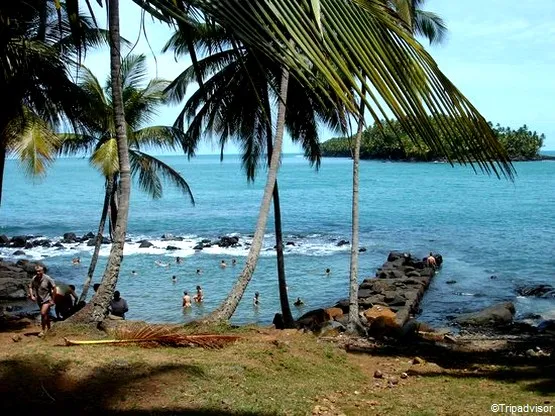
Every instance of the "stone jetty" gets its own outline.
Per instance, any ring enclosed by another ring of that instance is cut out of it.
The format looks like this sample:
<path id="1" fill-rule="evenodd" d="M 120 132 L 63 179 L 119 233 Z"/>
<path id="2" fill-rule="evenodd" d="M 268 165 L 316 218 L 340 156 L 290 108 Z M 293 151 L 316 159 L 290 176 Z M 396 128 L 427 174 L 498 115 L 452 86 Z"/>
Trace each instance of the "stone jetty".
<path id="1" fill-rule="evenodd" d="M 378 269 L 374 278 L 366 279 L 360 284 L 358 292 L 359 308 L 365 311 L 365 315 L 369 321 L 387 313 L 399 328 L 403 327 L 411 317 L 419 312 L 419 304 L 436 271 L 441 265 L 443 260 L 441 254 L 433 253 L 436 260 L 436 268 L 429 266 L 425 259 L 414 258 L 410 253 L 392 252 L 388 255 L 387 261 Z M 394 316 L 390 313 L 388 311 L 394 312 Z"/>

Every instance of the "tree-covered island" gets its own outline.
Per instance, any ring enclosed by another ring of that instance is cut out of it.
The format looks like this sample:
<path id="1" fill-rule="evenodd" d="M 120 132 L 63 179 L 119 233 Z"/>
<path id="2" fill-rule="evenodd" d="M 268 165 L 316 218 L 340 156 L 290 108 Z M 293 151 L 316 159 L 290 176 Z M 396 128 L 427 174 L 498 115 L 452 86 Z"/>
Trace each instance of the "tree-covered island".
<path id="1" fill-rule="evenodd" d="M 374 124 L 363 131 L 360 154 L 361 159 L 382 159 L 398 161 L 427 161 L 446 160 L 437 149 L 433 149 L 426 145 L 419 136 L 417 141 L 412 140 L 407 133 L 403 131 L 398 121 L 391 121 L 391 124 L 381 126 Z M 508 127 L 503 127 L 498 124 L 489 123 L 499 141 L 505 148 L 509 157 L 513 161 L 538 160 L 546 157 L 539 153 L 545 139 L 545 135 L 532 131 L 525 125 L 515 130 Z M 336 137 L 322 143 L 322 154 L 327 157 L 351 157 L 354 143 L 354 137 Z M 445 149 L 449 149 L 452 145 L 445 138 L 441 137 Z M 453 118 L 442 118 L 443 122 L 454 124 Z M 438 124 L 438 118 L 430 117 L 433 124 Z"/>

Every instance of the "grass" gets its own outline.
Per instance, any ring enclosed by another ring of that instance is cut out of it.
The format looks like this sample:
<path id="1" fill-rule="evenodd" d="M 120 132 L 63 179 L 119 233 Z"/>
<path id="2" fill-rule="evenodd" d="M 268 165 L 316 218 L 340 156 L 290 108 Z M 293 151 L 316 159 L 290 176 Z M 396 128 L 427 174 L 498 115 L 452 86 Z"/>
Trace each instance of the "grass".
<path id="1" fill-rule="evenodd" d="M 0 332 L 0 408 L 3 413 L 25 409 L 26 413 L 57 414 L 63 409 L 79 414 L 130 414 L 267 415 L 416 415 L 489 414 L 492 403 L 533 404 L 555 401 L 554 367 L 544 366 L 505 367 L 482 364 L 450 367 L 442 361 L 443 368 L 429 361 L 414 366 L 410 352 L 394 355 L 353 354 L 308 334 L 252 327 L 219 329 L 220 333 L 232 333 L 240 336 L 241 340 L 222 349 L 208 350 L 197 348 L 144 348 L 137 346 L 91 346 L 63 347 L 63 336 L 81 339 L 103 338 L 103 334 L 84 327 L 64 326 L 54 330 L 44 339 L 22 335 L 19 342 L 12 341 L 13 333 Z M 186 328 L 189 333 L 206 333 L 206 328 Z M 383 378 L 373 378 L 377 368 L 383 373 Z M 409 374 L 407 378 L 402 378 L 403 371 Z"/>

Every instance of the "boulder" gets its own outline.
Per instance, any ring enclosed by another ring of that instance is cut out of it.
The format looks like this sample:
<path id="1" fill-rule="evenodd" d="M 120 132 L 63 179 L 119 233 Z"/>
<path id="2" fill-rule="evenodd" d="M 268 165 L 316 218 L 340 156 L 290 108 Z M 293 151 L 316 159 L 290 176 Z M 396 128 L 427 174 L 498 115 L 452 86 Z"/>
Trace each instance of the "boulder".
<path id="1" fill-rule="evenodd" d="M 76 234 L 72 232 L 68 232 L 70 233 L 64 233 L 62 241 L 62 243 L 73 243 L 78 241 L 77 238 Z"/>
<path id="2" fill-rule="evenodd" d="M 517 289 L 517 293 L 522 296 L 531 297 L 555 297 L 555 289 L 553 286 L 546 284 L 542 284 L 538 285 L 521 287 Z"/>
<path id="3" fill-rule="evenodd" d="M 103 237 L 102 239 L 102 243 L 100 244 L 111 244 L 111 240 L 107 237 Z"/>
<path id="4" fill-rule="evenodd" d="M 327 313 L 325 309 L 317 309 L 308 312 L 301 316 L 297 321 L 298 326 L 301 328 L 307 329 L 312 331 L 316 331 L 320 329 L 324 323 L 330 320 L 329 314 Z"/>
<path id="5" fill-rule="evenodd" d="M 11 278 L 9 277 L 0 279 L 0 299 L 7 300 L 12 300 L 25 299 L 27 296 L 27 288 L 29 283 L 26 273 L 24 278 Z"/>
<path id="6" fill-rule="evenodd" d="M 10 241 L 10 240 L 7 236 L 2 234 L 1 236 L 0 234 L 0 246 L 8 246 Z"/>
<path id="7" fill-rule="evenodd" d="M 217 243 L 219 247 L 225 248 L 232 247 L 236 246 L 239 242 L 239 238 L 235 236 L 222 236 L 224 237 L 220 237 L 220 241 Z"/>
<path id="8" fill-rule="evenodd" d="M 204 246 L 202 245 L 204 244 L 200 243 L 196 245 L 196 247 L 195 245 L 193 249 L 196 250 L 202 250 Z"/>
<path id="9" fill-rule="evenodd" d="M 295 242 L 288 241 L 287 243 L 286 241 L 286 246 L 295 246 Z"/>
<path id="10" fill-rule="evenodd" d="M 350 243 L 349 241 L 345 240 L 340 240 L 336 245 L 339 247 L 346 245 L 349 245 Z"/>
<path id="11" fill-rule="evenodd" d="M 22 250 L 17 250 L 11 254 L 14 256 L 18 256 L 25 255 L 27 254 Z"/>
<path id="12" fill-rule="evenodd" d="M 359 253 L 366 252 L 367 250 L 367 248 L 366 247 L 362 247 L 360 248 L 359 249 Z"/>
<path id="13" fill-rule="evenodd" d="M 15 236 L 10 240 L 10 244 L 8 244 L 12 247 L 19 248 L 23 248 L 25 245 L 27 241 L 27 237 L 25 236 Z"/>
<path id="14" fill-rule="evenodd" d="M 320 330 L 319 335 L 322 336 L 335 336 L 342 332 L 346 332 L 346 326 L 339 322 L 332 320 L 325 323 Z"/>
<path id="15" fill-rule="evenodd" d="M 462 326 L 494 326 L 510 324 L 513 320 L 515 309 L 513 302 L 504 302 L 489 307 L 485 309 L 475 312 L 460 315 L 454 319 L 454 322 Z"/>
<path id="16" fill-rule="evenodd" d="M 32 277 L 35 273 L 35 268 L 38 264 L 39 265 L 43 267 L 45 273 L 49 272 L 48 271 L 48 268 L 41 262 L 40 261 L 36 262 L 32 262 L 28 260 L 24 259 L 21 259 L 16 262 L 14 266 L 20 271 L 23 271 L 27 273 L 28 277 Z"/>
<path id="17" fill-rule="evenodd" d="M 169 244 L 166 248 L 166 250 L 179 250 L 179 247 L 174 246 L 170 245 Z"/>
<path id="18" fill-rule="evenodd" d="M 140 243 L 139 248 L 149 248 L 153 246 L 153 243 L 152 243 L 147 240 L 141 240 Z"/>
<path id="19" fill-rule="evenodd" d="M 396 320 L 396 313 L 389 308 L 384 306 L 376 305 L 364 311 L 364 315 L 366 318 L 370 326 L 374 324 L 374 322 L 378 322 L 382 325 L 394 328 L 398 327 Z"/>
<path id="20" fill-rule="evenodd" d="M 326 308 L 325 311 L 327 315 L 327 320 L 333 320 L 339 318 L 343 316 L 343 310 L 340 308 Z"/>
<path id="21" fill-rule="evenodd" d="M 80 239 L 83 241 L 91 239 L 93 239 L 97 236 L 92 232 L 90 232 L 86 234 Z"/>

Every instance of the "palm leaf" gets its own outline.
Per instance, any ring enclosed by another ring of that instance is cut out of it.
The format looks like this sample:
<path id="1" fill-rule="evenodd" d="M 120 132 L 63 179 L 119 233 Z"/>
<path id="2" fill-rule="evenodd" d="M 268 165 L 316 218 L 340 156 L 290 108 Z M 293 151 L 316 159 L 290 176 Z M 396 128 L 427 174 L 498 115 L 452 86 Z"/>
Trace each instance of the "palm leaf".
<path id="1" fill-rule="evenodd" d="M 90 159 L 90 163 L 100 171 L 105 178 L 112 177 L 119 172 L 119 159 L 118 155 L 117 142 L 115 138 L 108 138 L 97 143 L 97 146 Z"/>
<path id="2" fill-rule="evenodd" d="M 199 347 L 209 349 L 213 349 L 222 348 L 239 340 L 240 336 L 213 334 L 200 334 L 190 335 L 182 333 L 182 329 L 178 327 L 150 325 L 136 323 L 130 325 L 120 326 L 114 333 L 115 339 L 99 340 L 71 340 L 64 338 L 65 342 L 67 346 L 112 344 L 116 345 L 135 344 L 151 346 L 178 347 Z"/>
<path id="3" fill-rule="evenodd" d="M 138 184 L 141 189 L 149 194 L 155 199 L 162 198 L 162 183 L 160 179 L 160 175 L 167 180 L 174 184 L 179 190 L 188 195 L 193 206 L 195 202 L 191 189 L 188 184 L 179 172 L 178 172 L 170 166 L 158 159 L 145 153 L 135 150 L 129 149 L 129 155 L 132 175 L 138 180 Z"/>

